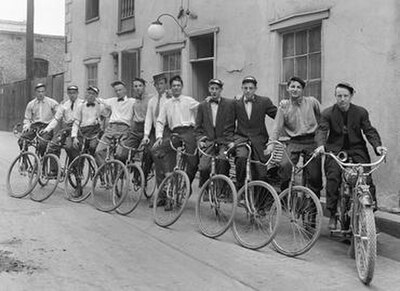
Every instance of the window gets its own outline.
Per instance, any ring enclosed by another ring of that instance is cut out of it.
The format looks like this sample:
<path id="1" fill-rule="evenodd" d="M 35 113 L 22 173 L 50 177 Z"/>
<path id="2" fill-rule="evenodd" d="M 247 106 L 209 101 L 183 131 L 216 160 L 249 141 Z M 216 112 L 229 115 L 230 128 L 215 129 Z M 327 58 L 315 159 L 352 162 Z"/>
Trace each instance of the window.
<path id="1" fill-rule="evenodd" d="M 139 50 L 130 50 L 128 51 L 122 51 L 121 54 L 121 79 L 127 86 L 127 91 L 128 96 L 133 96 L 133 84 L 132 80 L 136 77 L 140 77 L 140 71 L 139 54 Z"/>
<path id="2" fill-rule="evenodd" d="M 119 5 L 118 28 L 118 32 L 121 33 L 127 32 L 131 32 L 135 30 L 134 7 L 134 0 L 119 0 Z"/>
<path id="3" fill-rule="evenodd" d="M 98 19 L 99 17 L 99 0 L 86 0 L 86 22 L 90 22 Z"/>
<path id="4" fill-rule="evenodd" d="M 181 52 L 180 50 L 176 50 L 174 51 L 163 52 L 161 53 L 162 61 L 162 71 L 167 75 L 168 81 L 172 77 L 176 75 L 180 75 L 181 73 Z"/>
<path id="5" fill-rule="evenodd" d="M 88 64 L 86 65 L 87 73 L 87 85 L 89 86 L 94 85 L 92 86 L 97 86 L 98 80 L 98 64 L 96 63 L 92 64 Z"/>
<path id="6" fill-rule="evenodd" d="M 46 77 L 48 76 L 48 72 L 49 62 L 46 60 L 38 58 L 35 58 L 34 61 L 34 77 L 37 78 L 41 78 Z"/>
<path id="7" fill-rule="evenodd" d="M 321 26 L 319 25 L 310 28 L 282 33 L 282 67 L 281 82 L 279 86 L 279 94 L 280 98 L 288 98 L 286 87 L 286 81 L 292 76 L 297 76 L 305 80 L 307 83 L 304 93 L 305 96 L 313 96 L 321 102 Z"/>

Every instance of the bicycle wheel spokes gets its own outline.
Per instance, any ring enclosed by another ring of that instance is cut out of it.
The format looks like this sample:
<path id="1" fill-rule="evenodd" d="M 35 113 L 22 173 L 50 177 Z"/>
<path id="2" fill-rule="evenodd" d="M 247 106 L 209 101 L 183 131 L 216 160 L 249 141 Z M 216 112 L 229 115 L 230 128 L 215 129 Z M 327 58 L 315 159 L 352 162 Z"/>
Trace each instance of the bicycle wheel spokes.
<path id="1" fill-rule="evenodd" d="M 87 154 L 82 154 L 74 159 L 70 164 L 67 171 L 65 179 L 65 183 L 64 188 L 67 199 L 74 202 L 80 202 L 88 198 L 91 193 L 91 182 L 95 174 L 97 168 L 96 163 L 93 157 Z"/>
<path id="2" fill-rule="evenodd" d="M 153 195 L 156 189 L 157 184 L 156 183 L 156 177 L 155 173 L 154 164 L 147 176 L 145 185 L 144 194 L 146 197 L 147 198 L 151 198 Z"/>
<path id="3" fill-rule="evenodd" d="M 300 186 L 292 186 L 292 191 L 289 195 L 289 189 L 284 190 L 279 196 L 282 206 L 282 218 L 280 226 L 276 235 L 273 241 L 273 245 L 277 251 L 288 256 L 295 256 L 300 255 L 306 252 L 314 245 L 320 234 L 322 214 L 322 208 L 316 195 L 308 188 Z"/>
<path id="4" fill-rule="evenodd" d="M 111 160 L 99 167 L 97 171 L 93 180 L 92 187 L 92 203 L 98 210 L 108 212 L 114 210 L 121 205 L 127 194 L 128 188 L 128 183 L 123 182 L 128 176 L 128 174 L 125 165 L 121 162 L 117 160 Z"/>
<path id="5" fill-rule="evenodd" d="M 176 222 L 181 215 L 188 200 L 189 196 L 190 188 L 190 184 L 189 179 L 186 173 L 180 170 L 176 170 L 170 175 L 164 179 L 155 195 L 154 199 L 153 212 L 155 223 L 160 226 L 165 227 L 169 226 Z"/>
<path id="6" fill-rule="evenodd" d="M 277 231 L 281 214 L 281 207 L 279 198 L 274 188 L 270 185 L 262 181 L 253 181 L 248 184 L 247 201 L 246 199 L 245 186 L 240 189 L 238 193 L 238 206 L 234 218 L 232 230 L 235 238 L 244 247 L 252 249 L 258 249 L 267 245 L 274 237 Z"/>
<path id="7" fill-rule="evenodd" d="M 353 234 L 354 234 L 354 242 L 356 263 L 359 277 L 362 282 L 367 285 L 372 281 L 373 276 L 376 257 L 376 230 L 373 212 L 372 208 L 359 205 L 358 211 L 356 215 Z"/>
<path id="8" fill-rule="evenodd" d="M 204 184 L 200 190 L 200 193 L 196 205 L 196 219 L 200 230 L 205 236 L 213 238 L 220 236 L 230 227 L 236 210 L 237 202 L 237 193 L 234 184 L 230 179 L 223 175 L 215 175 Z"/>
<path id="9" fill-rule="evenodd" d="M 7 175 L 7 191 L 9 195 L 16 198 L 20 198 L 24 197 L 29 194 L 36 185 L 38 181 L 39 177 L 40 167 L 39 168 L 40 163 L 39 158 L 33 153 L 29 152 L 25 152 L 21 154 L 12 162 Z"/>
<path id="10" fill-rule="evenodd" d="M 56 155 L 52 154 L 45 154 L 42 159 L 40 165 L 41 170 L 40 171 L 39 182 L 36 188 L 31 192 L 30 197 L 33 200 L 37 202 L 41 202 L 49 198 L 55 191 L 60 180 L 61 174 L 61 168 L 59 159 Z"/>
<path id="11" fill-rule="evenodd" d="M 130 213 L 136 208 L 139 203 L 141 198 L 144 191 L 145 180 L 143 171 L 140 167 L 135 164 L 127 165 L 128 176 L 126 178 L 122 179 L 117 183 L 118 187 L 117 186 L 117 191 L 121 191 L 122 187 L 122 182 L 128 185 L 129 190 L 122 204 L 116 209 L 117 213 L 124 215 L 128 215 Z M 117 195 L 113 196 L 117 198 Z"/>

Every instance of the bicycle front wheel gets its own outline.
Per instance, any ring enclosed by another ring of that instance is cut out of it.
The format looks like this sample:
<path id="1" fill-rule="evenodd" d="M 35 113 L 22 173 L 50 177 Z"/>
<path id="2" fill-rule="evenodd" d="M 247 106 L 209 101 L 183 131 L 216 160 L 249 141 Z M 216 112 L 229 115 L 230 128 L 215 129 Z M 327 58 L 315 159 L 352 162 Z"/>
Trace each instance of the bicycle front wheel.
<path id="1" fill-rule="evenodd" d="M 41 202 L 49 198 L 55 191 L 61 178 L 61 171 L 60 160 L 56 155 L 52 154 L 45 154 L 41 160 L 40 167 L 41 168 L 40 173 L 38 186 L 31 192 L 30 197 L 33 201 Z"/>
<path id="2" fill-rule="evenodd" d="M 129 187 L 128 193 L 123 202 L 117 209 L 116 207 L 116 212 L 122 215 L 127 215 L 131 213 L 138 205 L 143 194 L 145 185 L 145 181 L 144 174 L 142 170 L 139 166 L 135 164 L 127 165 L 128 177 L 125 182 Z"/>
<path id="3" fill-rule="evenodd" d="M 223 175 L 215 175 L 204 184 L 200 190 L 196 205 L 196 218 L 199 229 L 202 234 L 208 237 L 213 238 L 220 236 L 225 233 L 228 228 L 230 227 L 233 220 L 237 204 L 237 193 L 233 182 L 227 177 Z"/>
<path id="4" fill-rule="evenodd" d="M 359 205 L 359 208 L 355 215 L 355 220 L 353 224 L 354 228 L 353 232 L 354 240 L 355 256 L 358 274 L 360 279 L 365 285 L 369 285 L 372 280 L 374 274 L 374 270 L 376 258 L 376 230 L 374 216 L 373 212 L 372 207 L 367 207 L 363 205 Z"/>
<path id="5" fill-rule="evenodd" d="M 156 224 L 162 227 L 166 227 L 171 225 L 177 221 L 183 212 L 185 206 L 189 198 L 190 190 L 190 183 L 189 179 L 187 175 L 184 171 L 180 170 L 175 170 L 168 176 L 163 180 L 158 190 L 155 194 L 154 199 L 153 210 L 153 214 L 154 220 Z"/>
<path id="6" fill-rule="evenodd" d="M 119 207 L 125 199 L 127 192 L 129 188 L 126 180 L 128 176 L 127 170 L 124 164 L 118 160 L 110 160 L 99 167 L 93 179 L 91 195 L 92 199 L 92 203 L 94 207 L 101 211 L 108 212 L 112 211 Z"/>
<path id="7" fill-rule="evenodd" d="M 240 189 L 238 193 L 238 206 L 234 217 L 232 230 L 234 236 L 238 243 L 244 247 L 255 250 L 263 247 L 270 243 L 277 231 L 281 215 L 281 206 L 278 194 L 274 188 L 264 181 L 251 181 Z"/>
<path id="8" fill-rule="evenodd" d="M 151 198 L 153 195 L 156 189 L 156 176 L 155 174 L 154 163 L 151 169 L 146 178 L 146 181 L 144 190 L 144 194 L 146 198 Z"/>
<path id="9" fill-rule="evenodd" d="M 67 199 L 73 202 L 79 202 L 83 201 L 88 198 L 91 193 L 92 180 L 97 170 L 97 166 L 95 160 L 91 155 L 87 154 L 82 154 L 75 158 L 70 164 L 68 168 L 66 173 L 64 189 Z"/>
<path id="10" fill-rule="evenodd" d="M 7 183 L 7 190 L 8 194 L 12 197 L 18 198 L 22 198 L 28 195 L 34 188 L 38 182 L 40 174 L 40 161 L 36 154 L 29 152 L 24 152 L 14 159 L 14 161 L 12 162 L 8 171 L 6 185 Z"/>
<path id="11" fill-rule="evenodd" d="M 310 189 L 302 186 L 293 186 L 290 194 L 289 192 L 289 188 L 285 190 L 279 195 L 282 207 L 282 220 L 277 233 L 272 243 L 274 247 L 279 253 L 292 257 L 307 253 L 316 242 L 320 234 L 322 219 L 322 208 L 318 198 Z"/>

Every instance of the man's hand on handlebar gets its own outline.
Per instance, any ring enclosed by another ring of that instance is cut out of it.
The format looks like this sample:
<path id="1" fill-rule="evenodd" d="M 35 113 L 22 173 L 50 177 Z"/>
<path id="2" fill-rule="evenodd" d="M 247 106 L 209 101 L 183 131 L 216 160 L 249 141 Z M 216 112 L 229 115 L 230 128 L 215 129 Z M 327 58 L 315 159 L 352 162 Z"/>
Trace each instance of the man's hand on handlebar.
<path id="1" fill-rule="evenodd" d="M 265 150 L 264 151 L 264 155 L 267 156 L 269 155 L 273 152 L 274 148 L 274 144 L 269 144 Z"/>
<path id="2" fill-rule="evenodd" d="M 376 151 L 377 155 L 381 156 L 382 155 L 386 154 L 387 152 L 387 148 L 383 146 L 378 146 L 377 148 L 376 146 Z"/>
<path id="3" fill-rule="evenodd" d="M 314 150 L 314 154 L 318 155 L 321 154 L 325 153 L 325 149 L 323 145 L 322 145 L 318 147 Z"/>
<path id="4" fill-rule="evenodd" d="M 162 137 L 158 137 L 160 138 L 157 138 L 153 146 L 154 148 L 159 147 L 162 143 Z"/>

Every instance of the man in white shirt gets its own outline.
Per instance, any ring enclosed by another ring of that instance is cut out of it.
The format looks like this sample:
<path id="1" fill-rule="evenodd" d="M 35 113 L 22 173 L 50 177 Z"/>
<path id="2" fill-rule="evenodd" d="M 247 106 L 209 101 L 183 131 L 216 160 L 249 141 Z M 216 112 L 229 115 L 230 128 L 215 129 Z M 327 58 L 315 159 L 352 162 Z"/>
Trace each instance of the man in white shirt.
<path id="1" fill-rule="evenodd" d="M 182 95 L 183 82 L 180 76 L 174 76 L 170 81 L 170 85 L 173 97 L 167 100 L 161 109 L 160 114 L 157 120 L 156 131 L 156 140 L 154 147 L 156 148 L 163 143 L 163 137 L 164 127 L 168 124 L 169 129 L 180 136 L 185 143 L 187 152 L 191 154 L 195 152 L 197 146 L 194 131 L 196 113 L 199 102 L 188 96 Z M 187 166 L 186 171 L 191 182 L 192 182 L 197 171 L 198 160 L 198 156 L 188 156 L 184 155 L 184 160 Z M 173 171 L 174 163 L 170 164 L 165 164 L 164 168 L 169 172 Z M 173 149 L 169 148 L 165 149 L 166 154 Z"/>
<path id="2" fill-rule="evenodd" d="M 61 123 L 61 127 L 58 131 L 54 136 L 52 140 L 54 143 L 49 144 L 48 152 L 60 156 L 60 146 L 65 144 L 65 149 L 68 156 L 69 156 L 70 162 L 72 161 L 71 150 L 72 152 L 72 141 L 70 136 L 73 122 L 74 118 L 74 112 L 79 104 L 83 102 L 82 99 L 78 98 L 79 88 L 75 85 L 70 85 L 67 89 L 68 100 L 65 101 L 58 106 L 57 110 L 53 119 L 42 132 L 47 134 L 52 131 Z"/>
<path id="3" fill-rule="evenodd" d="M 133 114 L 135 99 L 127 97 L 127 90 L 124 82 L 120 81 L 116 81 L 111 84 L 117 96 L 118 97 L 114 97 L 106 99 L 97 99 L 102 103 L 106 106 L 105 107 L 111 110 L 111 114 L 108 125 L 101 139 L 96 149 L 95 155 L 96 161 L 99 166 L 103 164 L 105 160 L 107 148 L 107 144 L 111 142 L 113 138 L 123 137 L 126 136 L 130 127 L 131 121 Z"/>
<path id="4" fill-rule="evenodd" d="M 46 85 L 42 83 L 38 83 L 35 87 L 35 92 L 36 98 L 29 102 L 26 107 L 24 119 L 23 124 L 23 132 L 20 139 L 18 141 L 20 148 L 22 148 L 24 139 L 32 140 L 36 137 L 36 132 L 41 130 L 45 128 L 50 122 L 52 120 L 58 106 L 58 102 L 53 99 L 49 97 L 45 96 L 46 92 Z M 38 150 L 40 155 L 43 155 L 46 149 L 47 144 L 40 141 Z M 52 131 L 42 136 L 47 140 L 52 138 Z"/>

